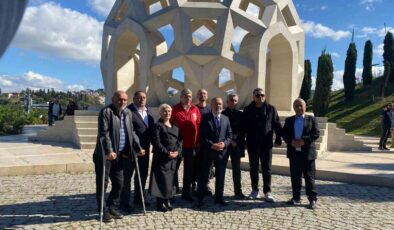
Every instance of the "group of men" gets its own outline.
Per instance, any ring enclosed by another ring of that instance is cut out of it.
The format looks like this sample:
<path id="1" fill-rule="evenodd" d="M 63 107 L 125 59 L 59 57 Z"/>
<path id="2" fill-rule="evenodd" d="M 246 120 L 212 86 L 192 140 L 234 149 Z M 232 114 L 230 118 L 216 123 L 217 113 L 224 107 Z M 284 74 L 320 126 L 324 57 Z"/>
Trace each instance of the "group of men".
<path id="1" fill-rule="evenodd" d="M 232 93 L 227 96 L 227 106 L 225 110 L 222 98 L 214 97 L 207 106 L 208 92 L 202 88 L 197 92 L 198 104 L 192 104 L 193 95 L 191 90 L 187 89 L 182 90 L 180 94 L 180 102 L 173 106 L 171 121 L 177 125 L 183 140 L 182 153 L 177 162 L 177 173 L 183 160 L 183 176 L 182 199 L 187 201 L 194 202 L 193 194 L 196 194 L 196 207 L 203 207 L 203 198 L 207 195 L 212 195 L 212 191 L 209 187 L 209 179 L 215 176 L 215 190 L 213 196 L 216 203 L 223 206 L 228 205 L 223 196 L 226 167 L 228 160 L 231 156 L 232 172 L 235 198 L 240 199 L 246 198 L 242 191 L 240 159 L 245 156 L 245 147 L 248 152 L 252 190 L 248 198 L 253 199 L 258 199 L 262 197 L 267 202 L 274 202 L 274 198 L 271 192 L 272 147 L 282 145 L 282 138 L 287 144 L 287 155 L 290 160 L 290 167 L 293 196 L 287 203 L 294 205 L 300 204 L 301 197 L 302 175 L 304 175 L 309 203 L 308 207 L 312 209 L 316 208 L 317 195 L 314 181 L 315 173 L 316 148 L 314 142 L 319 138 L 319 130 L 315 117 L 305 114 L 306 104 L 302 99 L 296 99 L 293 104 L 296 115 L 286 119 L 283 129 L 280 121 L 277 110 L 265 100 L 264 89 L 258 88 L 253 91 L 253 101 L 242 110 L 237 109 L 238 97 L 237 93 Z M 135 167 L 135 159 L 138 159 L 141 181 L 141 188 L 135 176 L 135 187 L 134 204 L 142 204 L 141 196 L 147 180 L 149 164 L 150 147 L 154 122 L 152 113 L 146 106 L 146 94 L 141 91 L 134 93 L 133 103 L 127 106 L 127 94 L 123 91 L 116 91 L 112 98 L 112 104 L 100 110 L 97 143 L 94 155 L 96 173 L 97 201 L 100 207 L 101 202 L 103 165 L 105 160 L 105 189 L 110 177 L 112 184 L 112 189 L 105 203 L 104 220 L 108 221 L 112 218 L 121 218 L 122 216 L 115 207 L 114 200 L 120 197 L 120 208 L 127 213 L 131 213 L 132 209 L 130 203 L 130 185 Z M 263 178 L 263 194 L 259 190 L 259 170 L 260 164 Z M 179 191 L 178 176 L 176 172 L 176 185 Z"/>

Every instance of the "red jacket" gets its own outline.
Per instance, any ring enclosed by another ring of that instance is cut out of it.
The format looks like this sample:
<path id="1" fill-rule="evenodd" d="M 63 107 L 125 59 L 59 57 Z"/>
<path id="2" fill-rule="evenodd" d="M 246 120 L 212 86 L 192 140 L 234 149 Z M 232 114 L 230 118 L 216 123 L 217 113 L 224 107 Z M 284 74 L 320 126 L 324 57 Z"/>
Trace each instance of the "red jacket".
<path id="1" fill-rule="evenodd" d="M 172 111 L 171 122 L 174 122 L 178 127 L 183 140 L 183 148 L 195 148 L 198 141 L 198 133 L 201 117 L 199 110 L 196 106 L 192 104 L 189 110 L 185 111 L 181 103 L 179 103 L 173 106 Z"/>

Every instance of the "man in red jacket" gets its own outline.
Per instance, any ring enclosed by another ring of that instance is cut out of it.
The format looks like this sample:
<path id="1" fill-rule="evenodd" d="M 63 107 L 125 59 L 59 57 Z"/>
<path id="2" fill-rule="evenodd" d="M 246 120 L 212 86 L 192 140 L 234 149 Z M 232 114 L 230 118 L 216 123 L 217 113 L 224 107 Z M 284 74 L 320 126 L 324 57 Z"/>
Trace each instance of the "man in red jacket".
<path id="1" fill-rule="evenodd" d="M 193 159 L 198 138 L 198 133 L 200 122 L 201 116 L 199 110 L 196 106 L 192 104 L 192 91 L 189 89 L 185 89 L 181 91 L 180 99 L 180 103 L 173 106 L 171 121 L 175 123 L 179 128 L 183 140 L 182 153 L 182 158 L 178 158 L 176 173 L 176 182 L 178 185 L 178 173 L 177 173 L 183 157 L 184 163 L 183 186 L 182 194 L 182 198 L 193 203 L 193 199 L 190 194 L 191 186 L 193 177 Z"/>

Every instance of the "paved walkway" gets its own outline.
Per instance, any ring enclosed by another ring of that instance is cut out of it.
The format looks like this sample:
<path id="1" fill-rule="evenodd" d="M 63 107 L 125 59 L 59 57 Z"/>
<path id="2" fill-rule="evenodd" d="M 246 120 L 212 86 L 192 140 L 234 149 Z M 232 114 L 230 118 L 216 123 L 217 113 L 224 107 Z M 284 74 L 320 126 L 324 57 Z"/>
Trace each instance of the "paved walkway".
<path id="1" fill-rule="evenodd" d="M 290 207 L 284 203 L 291 197 L 290 177 L 273 175 L 273 193 L 276 199 L 275 204 L 269 204 L 262 201 L 238 200 L 232 200 L 233 191 L 232 186 L 231 171 L 227 169 L 225 188 L 225 198 L 230 204 L 223 209 L 213 204 L 212 198 L 206 198 L 202 209 L 195 209 L 192 204 L 184 202 L 177 196 L 174 211 L 165 213 L 156 212 L 153 208 L 149 208 L 146 216 L 142 215 L 141 208 L 135 206 L 135 213 L 120 220 L 105 225 L 105 229 L 249 229 L 371 229 L 394 229 L 394 189 L 380 187 L 366 186 L 325 181 L 317 181 L 317 188 L 319 193 L 317 210 L 306 209 L 307 201 L 303 194 L 302 206 Z M 0 229 L 98 229 L 98 217 L 94 193 L 95 185 L 93 173 L 85 173 L 76 175 L 63 174 L 27 176 L 0 177 L 0 183 L 3 187 L 0 191 Z M 242 172 L 244 193 L 250 193 L 250 186 L 248 172 Z M 150 196 L 148 200 L 155 206 L 154 200 Z"/>

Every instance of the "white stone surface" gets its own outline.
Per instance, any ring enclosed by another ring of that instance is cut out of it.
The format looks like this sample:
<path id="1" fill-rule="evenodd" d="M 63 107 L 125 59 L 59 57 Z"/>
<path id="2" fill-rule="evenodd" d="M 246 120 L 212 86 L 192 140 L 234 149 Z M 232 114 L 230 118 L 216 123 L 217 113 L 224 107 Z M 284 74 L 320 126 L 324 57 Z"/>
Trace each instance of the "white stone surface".
<path id="1" fill-rule="evenodd" d="M 229 90 L 236 91 L 240 96 L 240 107 L 245 106 L 251 99 L 251 91 L 258 86 L 265 89 L 268 101 L 282 111 L 292 111 L 292 100 L 298 97 L 304 75 L 304 33 L 297 13 L 292 0 L 124 0 L 117 0 L 114 5 L 104 25 L 101 67 L 106 95 L 106 103 L 110 103 L 110 98 L 114 91 L 121 89 L 126 91 L 130 98 L 137 89 L 147 91 L 150 105 L 155 107 L 164 102 L 172 104 L 178 101 L 179 90 L 189 88 L 194 92 L 201 88 L 207 89 L 211 96 L 219 96 L 224 97 Z"/>

